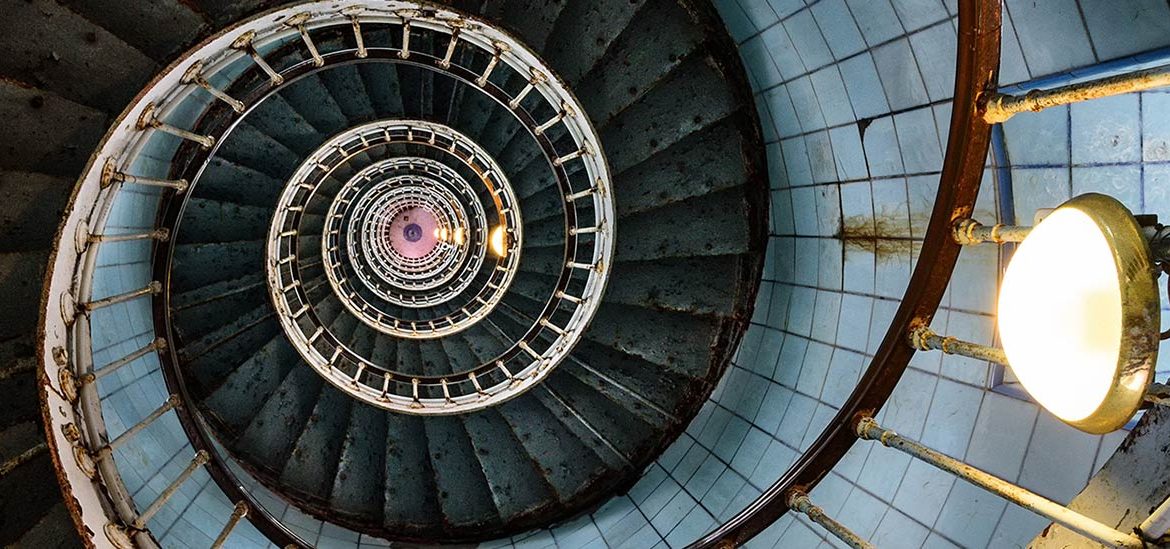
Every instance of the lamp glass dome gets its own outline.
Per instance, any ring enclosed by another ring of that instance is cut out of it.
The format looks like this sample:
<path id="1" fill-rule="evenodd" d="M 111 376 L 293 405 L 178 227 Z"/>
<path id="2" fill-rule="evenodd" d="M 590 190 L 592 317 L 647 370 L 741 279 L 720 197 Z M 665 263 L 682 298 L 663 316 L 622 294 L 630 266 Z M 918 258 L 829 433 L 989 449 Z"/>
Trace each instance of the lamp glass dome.
<path id="1" fill-rule="evenodd" d="M 1062 420 L 1085 431 L 1101 433 L 1120 429 L 1139 408 L 1156 360 L 1158 333 L 1158 301 L 1147 244 L 1131 213 L 1115 199 L 1091 193 L 1077 197 L 1058 208 L 1035 227 L 1015 251 L 1001 283 L 997 314 L 999 331 L 1010 366 L 1024 388 L 1041 405 Z"/>

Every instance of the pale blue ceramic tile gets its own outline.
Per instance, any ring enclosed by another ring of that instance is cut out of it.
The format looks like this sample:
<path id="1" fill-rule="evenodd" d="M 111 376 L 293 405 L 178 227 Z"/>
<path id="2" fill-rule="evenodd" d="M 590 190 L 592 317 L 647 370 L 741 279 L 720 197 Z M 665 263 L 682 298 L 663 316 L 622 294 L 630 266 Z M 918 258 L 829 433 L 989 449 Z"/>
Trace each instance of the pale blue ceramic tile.
<path id="1" fill-rule="evenodd" d="M 771 115 L 771 122 L 776 131 L 778 136 L 787 137 L 798 135 L 802 132 L 796 112 L 786 87 L 781 86 L 769 90 L 762 95 L 763 99 L 762 103 L 766 103 L 768 110 Z"/>
<path id="2" fill-rule="evenodd" d="M 1038 209 L 1055 207 L 1071 198 L 1071 183 L 1069 179 L 1069 170 L 1065 168 L 1045 168 L 1041 169 L 1013 169 L 1012 173 L 1015 214 L 1018 223 L 1026 225 L 1031 224 Z"/>
<path id="3" fill-rule="evenodd" d="M 797 235 L 816 235 L 818 231 L 816 192 L 815 188 L 808 186 L 792 188 L 790 192 L 795 230 Z"/>
<path id="4" fill-rule="evenodd" d="M 1075 0 L 1049 0 L 1041 3 L 1030 0 L 1006 0 L 1006 9 L 1010 14 L 1023 52 L 1032 77 L 1046 76 L 1059 71 L 1090 64 L 1095 61 L 1089 39 L 1079 14 Z"/>
<path id="5" fill-rule="evenodd" d="M 906 31 L 911 33 L 922 28 L 939 22 L 949 17 L 948 13 L 940 0 L 892 0 L 892 5 Z"/>
<path id="6" fill-rule="evenodd" d="M 730 418 L 725 428 L 720 435 L 717 441 L 711 447 L 712 451 L 721 459 L 725 462 L 729 462 L 738 450 L 740 445 L 746 436 L 751 426 L 744 420 L 733 415 Z"/>
<path id="7" fill-rule="evenodd" d="M 833 57 L 810 10 L 802 10 L 783 22 L 783 23 L 806 68 L 811 71 L 829 64 L 833 61 Z"/>
<path id="8" fill-rule="evenodd" d="M 923 524 L 934 524 L 956 480 L 955 476 L 918 460 L 911 460 L 893 502 L 897 509 Z"/>
<path id="9" fill-rule="evenodd" d="M 818 283 L 820 287 L 836 291 L 842 290 L 843 282 L 843 248 L 841 239 L 821 238 L 819 242 L 819 262 Z"/>
<path id="10" fill-rule="evenodd" d="M 872 56 L 868 51 L 840 62 L 839 66 L 846 88 L 856 116 L 860 118 L 873 117 L 889 112 L 890 108 Z"/>
<path id="11" fill-rule="evenodd" d="M 772 288 L 773 293 L 771 301 L 772 305 L 767 322 L 769 326 L 780 329 L 786 326 L 792 291 L 791 286 L 781 283 L 775 283 Z"/>
<path id="12" fill-rule="evenodd" d="M 703 505 L 712 512 L 721 515 L 743 494 L 753 492 L 752 487 L 748 486 L 745 477 L 731 470 L 725 470 L 707 492 L 702 501 Z"/>
<path id="13" fill-rule="evenodd" d="M 866 362 L 864 357 L 860 354 L 841 349 L 836 349 L 833 354 L 825 384 L 821 394 L 821 399 L 827 403 L 839 407 L 844 404 L 853 390 L 856 386 Z"/>
<path id="14" fill-rule="evenodd" d="M 766 143 L 771 143 L 779 140 L 779 136 L 770 105 L 765 101 L 760 101 L 758 95 L 755 103 L 757 114 L 761 123 L 762 137 Z"/>
<path id="15" fill-rule="evenodd" d="M 875 119 L 864 131 L 863 142 L 870 175 L 875 178 L 899 175 L 907 172 L 903 167 L 902 153 L 899 147 L 892 116 Z"/>
<path id="16" fill-rule="evenodd" d="M 1102 61 L 1112 59 L 1170 45 L 1170 8 L 1167 3 L 1159 0 L 1128 0 L 1124 2 L 1118 2 L 1106 0 L 1080 0 L 1080 6 L 1097 54 Z"/>
<path id="17" fill-rule="evenodd" d="M 1072 167 L 1072 192 L 1073 196 L 1094 192 L 1108 195 L 1120 201 L 1133 212 L 1142 212 L 1142 166 L 1135 164 L 1118 166 Z"/>
<path id="18" fill-rule="evenodd" d="M 1170 218 L 1170 164 L 1146 165 L 1143 174 L 1144 204 L 1143 210 L 1148 213 L 1158 214 L 1161 222 L 1166 223 Z"/>
<path id="19" fill-rule="evenodd" d="M 843 289 L 850 292 L 856 292 L 866 294 L 873 294 L 875 286 L 875 259 L 874 246 L 872 242 L 861 240 L 855 240 L 844 246 Z"/>
<path id="20" fill-rule="evenodd" d="M 805 141 L 803 137 L 793 137 L 781 141 L 789 185 L 794 187 L 812 185 L 813 179 Z M 797 227 L 798 235 L 801 227 L 798 221 Z"/>
<path id="21" fill-rule="evenodd" d="M 879 444 L 872 444 L 873 448 L 870 451 L 859 476 L 858 484 L 867 491 L 886 502 L 893 501 L 904 474 L 912 458 L 906 454 L 890 449 Z"/>
<path id="22" fill-rule="evenodd" d="M 1142 147 L 1142 160 L 1147 161 L 1170 161 L 1170 93 L 1143 93 L 1141 97 Z"/>
<path id="23" fill-rule="evenodd" d="M 888 0 L 847 0 L 855 20 L 868 44 L 872 47 L 890 40 L 905 33 L 897 14 Z"/>
<path id="24" fill-rule="evenodd" d="M 842 299 L 841 311 L 836 342 L 839 346 L 862 353 L 867 349 L 870 325 L 873 306 L 873 298 L 868 296 L 849 294 L 843 294 Z"/>
<path id="25" fill-rule="evenodd" d="M 820 250 L 819 239 L 815 238 L 802 237 L 795 240 L 796 246 L 796 270 L 795 283 L 814 287 L 818 285 L 819 275 L 819 264 Z"/>
<path id="26" fill-rule="evenodd" d="M 1019 478 L 1019 484 L 1059 503 L 1067 503 L 1086 486 L 1091 474 L 1100 437 L 1081 432 L 1057 419 L 1042 409 L 1037 420 Z M 1061 452 L 1052 452 L 1051 448 L 1060 448 Z"/>
<path id="27" fill-rule="evenodd" d="M 999 477 L 1013 482 L 1019 477 L 1023 462 L 1037 417 L 1038 409 L 1035 404 L 1012 397 L 993 392 L 987 392 L 974 427 L 971 443 L 965 457 L 966 462 Z"/>
<path id="28" fill-rule="evenodd" d="M 943 535 L 967 547 L 982 547 L 986 546 L 1006 505 L 1006 500 L 964 481 L 957 481 L 942 509 L 935 527 Z"/>
<path id="29" fill-rule="evenodd" d="M 794 334 L 807 336 L 811 333 L 812 319 L 812 310 L 815 300 L 815 290 L 804 286 L 794 286 L 786 330 Z M 782 361 L 784 354 L 784 349 L 782 349 Z M 786 342 L 791 339 L 786 337 Z"/>
<path id="30" fill-rule="evenodd" d="M 779 142 L 772 142 L 767 144 L 765 148 L 767 157 L 768 170 L 770 187 L 775 190 L 784 189 L 788 187 L 787 176 L 783 155 L 782 148 Z M 776 194 L 773 194 L 773 207 L 783 206 L 775 203 L 776 198 Z M 789 211 L 787 214 L 789 224 L 791 221 L 791 215 Z M 777 219 L 778 224 L 784 224 Z"/>
<path id="31" fill-rule="evenodd" d="M 799 447 L 800 452 L 807 452 L 812 445 L 822 434 L 837 413 L 837 408 L 823 403 L 818 403 L 811 419 L 809 427 Z"/>
<path id="32" fill-rule="evenodd" d="M 835 163 L 837 167 L 838 174 L 842 181 L 858 181 L 868 177 L 865 155 L 862 146 L 859 131 L 855 125 L 847 125 L 829 130 L 829 135 L 832 145 Z"/>
<path id="33" fill-rule="evenodd" d="M 922 76 L 919 70 L 908 40 L 901 39 L 877 47 L 872 50 L 875 64 L 891 108 L 895 110 L 905 109 L 924 105 L 929 102 Z"/>
<path id="34" fill-rule="evenodd" d="M 684 491 L 679 491 L 663 508 L 663 509 L 651 518 L 651 524 L 657 532 L 668 532 L 674 529 L 690 511 L 696 507 L 697 503 L 694 498 Z"/>
<path id="35" fill-rule="evenodd" d="M 803 76 L 789 82 L 786 87 L 790 96 L 803 132 L 807 133 L 822 129 L 826 127 L 820 102 L 812 85 L 811 80 L 808 76 Z"/>
<path id="36" fill-rule="evenodd" d="M 863 538 L 868 539 L 872 537 L 889 506 L 866 492 L 854 489 L 838 515 L 843 523 L 848 525 L 851 530 Z"/>
<path id="37" fill-rule="evenodd" d="M 779 357 L 784 338 L 782 333 L 777 330 L 770 328 L 762 330 L 762 337 L 759 351 L 751 371 L 763 377 L 768 378 L 771 376 Z M 743 414 L 747 417 L 751 417 L 755 413 L 753 410 L 752 414 Z M 758 386 L 753 380 L 752 384 Z"/>
<path id="38" fill-rule="evenodd" d="M 804 74 L 806 70 L 790 38 L 783 25 L 776 25 L 760 33 L 761 37 L 776 66 L 785 80 L 789 80 Z"/>
<path id="39" fill-rule="evenodd" d="M 805 7 L 803 0 L 767 0 L 767 4 L 771 6 L 776 14 L 782 18 L 788 17 Z M 764 0 L 740 0 L 747 2 L 749 1 L 763 4 Z"/>
<path id="40" fill-rule="evenodd" d="M 782 78 L 771 57 L 762 39 L 757 36 L 748 40 L 740 47 L 739 52 L 749 76 L 754 91 L 761 91 L 773 87 L 781 82 Z"/>
<path id="41" fill-rule="evenodd" d="M 856 119 L 845 88 L 839 69 L 836 65 L 831 65 L 813 73 L 810 78 L 827 125 L 832 127 L 850 124 Z"/>
<path id="42" fill-rule="evenodd" d="M 950 306 L 962 310 L 994 314 L 998 297 L 998 289 L 997 285 L 999 269 L 997 247 L 965 246 L 960 252 L 959 259 L 953 272 L 950 284 L 953 290 L 950 296 Z"/>
<path id="43" fill-rule="evenodd" d="M 931 101 L 948 100 L 954 93 L 955 53 L 957 46 L 956 34 L 952 23 L 948 20 L 929 27 L 911 35 L 909 39 L 916 60 L 926 87 L 927 94 Z M 928 4 L 927 0 L 919 0 Z"/>
<path id="44" fill-rule="evenodd" d="M 777 383 L 768 383 L 765 396 L 753 421 L 754 425 L 768 433 L 773 433 L 778 426 L 788 404 L 792 397 L 792 390 Z"/>
<path id="45" fill-rule="evenodd" d="M 810 493 L 811 499 L 831 516 L 837 516 L 855 487 L 853 483 L 834 473 L 829 473 Z"/>
<path id="46" fill-rule="evenodd" d="M 1072 160 L 1074 164 L 1110 162 L 1136 162 L 1141 160 L 1141 127 L 1139 103 L 1137 94 L 1130 94 L 1077 103 L 1071 106 L 1071 132 Z"/>
<path id="47" fill-rule="evenodd" d="M 839 179 L 828 131 L 820 130 L 804 137 L 811 170 L 814 183 L 820 184 L 837 182 Z"/>
<path id="48" fill-rule="evenodd" d="M 840 60 L 864 50 L 866 46 L 857 25 L 844 0 L 824 0 L 813 4 L 810 8 L 826 42 L 835 59 Z"/>
<path id="49" fill-rule="evenodd" d="M 841 294 L 836 291 L 818 290 L 816 300 L 811 335 L 812 339 L 827 342 L 835 341 L 840 312 Z"/>
<path id="50" fill-rule="evenodd" d="M 778 21 L 778 17 L 775 11 L 765 2 L 754 0 L 738 0 L 743 11 L 756 29 L 762 30 L 774 24 Z"/>
<path id="51" fill-rule="evenodd" d="M 961 459 L 968 447 L 983 395 L 981 389 L 944 379 L 940 379 L 936 387 L 933 400 L 929 410 L 921 439 L 922 443 L 935 450 Z"/>
<path id="52" fill-rule="evenodd" d="M 789 389 L 795 389 L 800 373 L 809 342 L 807 338 L 789 334 L 785 339 L 778 362 L 774 380 Z"/>
<path id="53" fill-rule="evenodd" d="M 1028 80 L 1030 76 L 1019 41 L 1011 14 L 1008 10 L 1003 10 L 1002 15 L 1001 46 L 999 81 L 1000 85 L 1014 84 Z"/>
<path id="54" fill-rule="evenodd" d="M 776 437 L 790 446 L 798 446 L 803 438 L 816 406 L 816 400 L 796 392 L 790 402 L 785 414 L 784 419 L 775 433 Z"/>
<path id="55" fill-rule="evenodd" d="M 942 171 L 942 153 L 936 131 L 933 112 L 930 108 L 923 108 L 901 113 L 893 117 L 900 149 L 902 153 L 904 170 L 910 174 Z"/>
<path id="56" fill-rule="evenodd" d="M 811 341 L 806 351 L 798 380 L 795 388 L 797 392 L 814 398 L 819 398 L 827 376 L 829 364 L 832 358 L 833 348 L 826 344 L 816 341 Z"/>
<path id="57" fill-rule="evenodd" d="M 1035 113 L 1029 113 L 1011 118 L 1003 124 L 1006 149 L 1011 165 L 1018 167 L 1029 166 L 1066 165 L 1070 160 L 1069 123 L 1068 107 L 1056 107 Z"/>
<path id="58" fill-rule="evenodd" d="M 879 525 L 870 541 L 880 547 L 888 547 L 892 549 L 916 549 L 922 546 L 930 532 L 928 528 L 895 509 L 890 509 L 882 518 Z"/>
<path id="59" fill-rule="evenodd" d="M 994 532 L 988 546 L 995 547 L 1025 546 L 1051 524 L 1050 520 L 1039 516 L 1025 509 L 1011 505 L 1008 505 Z"/>
<path id="60" fill-rule="evenodd" d="M 815 186 L 818 221 L 818 235 L 825 237 L 835 236 L 840 233 L 841 219 L 841 209 L 838 184 Z"/>
<path id="61" fill-rule="evenodd" d="M 686 547 L 695 540 L 701 537 L 716 526 L 716 520 L 701 507 L 695 507 L 666 537 L 666 541 L 669 546 L 675 548 Z"/>

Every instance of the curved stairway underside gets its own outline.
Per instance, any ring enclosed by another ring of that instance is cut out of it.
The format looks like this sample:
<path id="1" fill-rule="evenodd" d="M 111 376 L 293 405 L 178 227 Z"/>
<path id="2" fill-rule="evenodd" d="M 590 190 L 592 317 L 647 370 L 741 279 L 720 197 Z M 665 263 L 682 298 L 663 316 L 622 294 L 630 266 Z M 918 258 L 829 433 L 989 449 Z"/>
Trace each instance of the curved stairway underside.
<path id="1" fill-rule="evenodd" d="M 561 521 L 630 486 L 646 466 L 679 434 L 718 381 L 747 323 L 757 287 L 766 239 L 767 193 L 756 113 L 734 48 L 711 6 L 687 0 L 458 3 L 456 7 L 505 29 L 537 53 L 574 93 L 598 134 L 611 171 L 618 237 L 603 299 L 579 343 L 538 385 L 499 405 L 465 414 L 425 416 L 389 411 L 354 399 L 312 371 L 281 329 L 265 283 L 264 244 L 279 193 L 303 160 L 338 131 L 379 120 L 428 119 L 463 133 L 496 159 L 515 187 L 525 231 L 516 277 L 485 321 L 448 337 L 432 339 L 395 338 L 348 316 L 319 264 L 302 270 L 302 283 L 332 330 L 371 359 L 410 374 L 442 377 L 490 360 L 528 328 L 555 289 L 566 230 L 549 168 L 504 107 L 449 76 L 386 58 L 329 66 L 283 86 L 248 112 L 216 147 L 175 216 L 167 299 L 178 361 L 199 410 L 228 450 L 265 485 L 324 519 L 383 537 L 435 542 L 487 539 Z M 53 227 L 66 192 L 106 125 L 166 61 L 194 40 L 256 8 L 201 5 L 196 13 L 177 2 L 146 8 L 110 2 L 32 2 L 14 14 L 35 32 L 5 33 L 20 53 L 2 62 L 4 111 L 29 138 L 7 142 L 1 168 L 30 195 L 26 213 L 5 221 L 5 260 L 16 277 L 43 264 L 50 235 L 30 232 L 34 217 Z M 1 541 L 34 539 L 53 524 L 69 526 L 64 505 L 48 500 L 5 522 Z M 38 429 L 32 387 L 29 404 L 16 403 L 4 430 Z M 442 58 L 447 41 L 419 31 L 410 48 Z M 321 52 L 354 47 L 352 33 L 314 35 Z M 397 28 L 368 27 L 363 35 L 372 49 L 399 40 Z M 7 336 L 30 333 L 18 309 L 1 323 Z M 305 50 L 291 47 L 266 56 L 273 65 L 306 58 Z M 39 289 L 32 283 L 23 299 L 26 314 L 36 307 Z M 243 89 L 266 76 L 254 69 L 236 85 Z M 200 122 L 211 126 L 229 115 L 223 107 Z M 194 175 L 200 166 L 175 164 L 175 175 Z M 64 44 L 35 39 L 65 29 Z M 0 381 L 32 385 L 31 372 Z M 427 151 L 404 146 L 393 153 L 426 156 Z M 47 454 L 20 467 L 51 466 Z M 125 21 L 155 21 L 151 30 Z M 15 339 L 7 345 L 20 357 L 22 345 Z M 345 167 L 355 173 L 376 160 Z"/>

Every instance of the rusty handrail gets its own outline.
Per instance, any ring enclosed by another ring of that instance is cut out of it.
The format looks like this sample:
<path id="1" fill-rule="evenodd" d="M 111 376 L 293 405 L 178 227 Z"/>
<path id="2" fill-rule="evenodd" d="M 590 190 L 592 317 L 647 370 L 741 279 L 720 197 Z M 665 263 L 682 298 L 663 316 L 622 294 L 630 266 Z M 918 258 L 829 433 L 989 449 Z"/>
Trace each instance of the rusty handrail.
<path id="1" fill-rule="evenodd" d="M 860 418 L 875 415 L 890 397 L 915 351 L 907 342 L 907 334 L 916 327 L 929 325 L 949 284 L 960 250 L 952 235 L 954 221 L 970 216 L 974 208 L 987 156 L 991 127 L 982 117 L 987 95 L 997 88 L 1000 44 L 1001 8 L 999 0 L 960 0 L 955 90 L 948 143 L 936 199 L 917 263 L 903 298 L 886 334 L 869 367 L 842 408 L 812 445 L 786 473 L 739 513 L 688 547 L 692 549 L 737 547 L 760 533 L 788 511 L 788 496 L 795 491 L 808 493 L 831 471 L 858 439 L 855 427 Z"/>

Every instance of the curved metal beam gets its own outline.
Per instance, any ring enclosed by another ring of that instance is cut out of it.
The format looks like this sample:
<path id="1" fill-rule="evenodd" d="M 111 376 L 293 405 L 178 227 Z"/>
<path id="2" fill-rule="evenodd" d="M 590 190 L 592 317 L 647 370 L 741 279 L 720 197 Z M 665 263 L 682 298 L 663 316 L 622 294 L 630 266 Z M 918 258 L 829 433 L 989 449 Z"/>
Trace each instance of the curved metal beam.
<path id="1" fill-rule="evenodd" d="M 987 96 L 997 89 L 1001 20 L 1000 0 L 962 0 L 959 6 L 959 23 L 955 89 L 948 144 L 935 203 L 919 257 L 909 284 L 892 322 L 869 367 L 842 408 L 812 445 L 787 472 L 748 506 L 719 527 L 691 545 L 691 549 L 738 547 L 760 533 L 788 511 L 788 496 L 795 491 L 809 493 L 836 465 L 858 440 L 855 425 L 860 418 L 875 415 L 892 394 L 915 351 L 908 343 L 907 335 L 916 327 L 929 325 L 948 286 L 960 249 L 952 236 L 954 221 L 971 216 L 987 157 L 991 126 L 983 118 Z"/>

